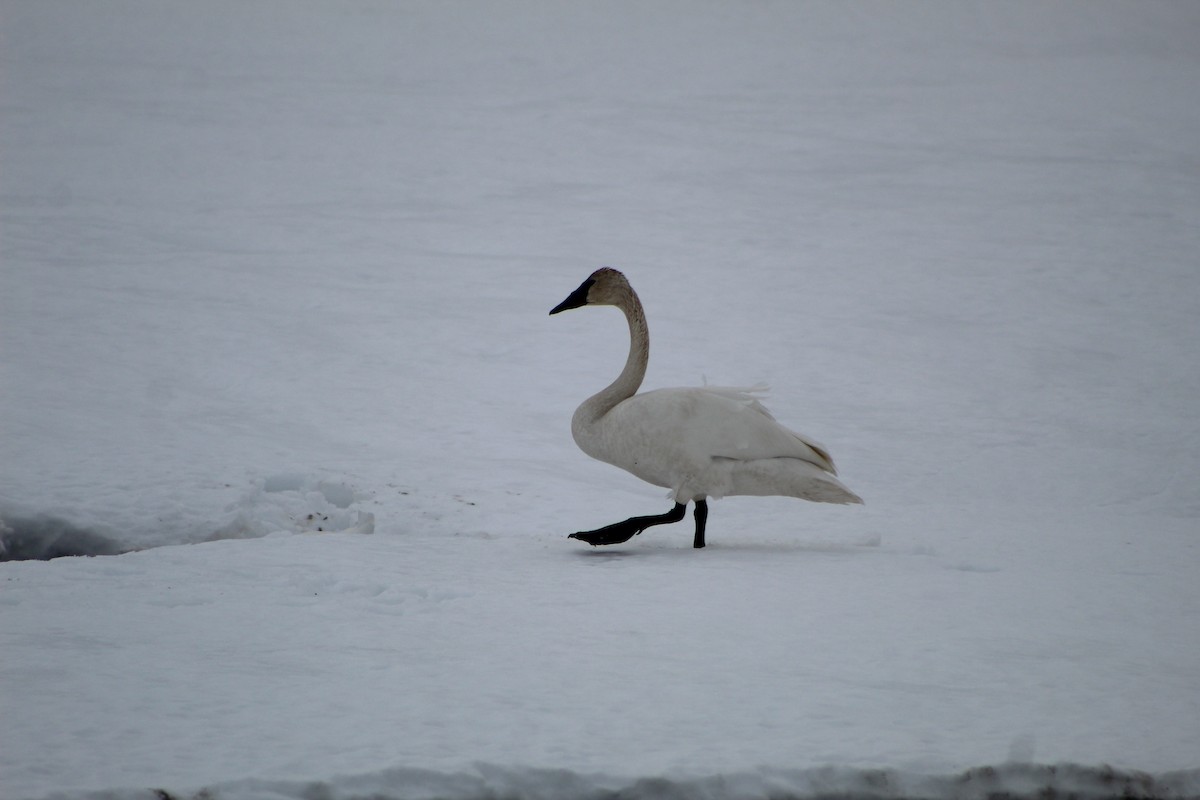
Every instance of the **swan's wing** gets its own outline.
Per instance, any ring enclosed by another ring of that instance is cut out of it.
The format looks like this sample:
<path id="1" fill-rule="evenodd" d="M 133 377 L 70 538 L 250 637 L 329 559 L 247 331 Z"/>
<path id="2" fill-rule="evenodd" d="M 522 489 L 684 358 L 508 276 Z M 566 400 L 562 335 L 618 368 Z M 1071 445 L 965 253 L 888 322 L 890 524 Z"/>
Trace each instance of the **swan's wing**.
<path id="1" fill-rule="evenodd" d="M 667 438 L 690 455 L 699 458 L 724 458 L 743 461 L 772 458 L 798 458 L 836 475 L 833 461 L 823 446 L 794 432 L 777 422 L 756 396 L 766 388 L 707 387 L 662 389 L 635 395 L 616 407 L 639 418 L 646 427 L 646 436 Z"/>

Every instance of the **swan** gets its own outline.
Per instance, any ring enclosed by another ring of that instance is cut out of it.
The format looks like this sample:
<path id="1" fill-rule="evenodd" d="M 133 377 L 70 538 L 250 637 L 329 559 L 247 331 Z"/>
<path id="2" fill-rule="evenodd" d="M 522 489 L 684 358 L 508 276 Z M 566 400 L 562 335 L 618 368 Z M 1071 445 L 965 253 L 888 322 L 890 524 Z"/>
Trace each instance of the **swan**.
<path id="1" fill-rule="evenodd" d="M 574 441 L 588 456 L 621 468 L 650 483 L 670 490 L 676 505 L 665 514 L 633 517 L 595 530 L 574 533 L 569 536 L 595 546 L 622 543 L 652 526 L 683 520 L 688 502 L 694 502 L 694 548 L 704 548 L 709 499 L 732 495 L 789 496 L 819 502 L 847 504 L 864 502 L 837 478 L 834 463 L 825 447 L 780 425 L 755 395 L 766 389 L 761 386 L 746 389 L 726 387 L 665 388 L 637 394 L 645 376 L 649 353 L 649 333 L 642 303 L 622 272 L 607 267 L 597 270 L 551 311 L 551 315 L 588 305 L 615 305 L 627 318 L 631 345 L 625 366 L 614 382 L 582 403 L 574 413 L 571 428 Z"/>

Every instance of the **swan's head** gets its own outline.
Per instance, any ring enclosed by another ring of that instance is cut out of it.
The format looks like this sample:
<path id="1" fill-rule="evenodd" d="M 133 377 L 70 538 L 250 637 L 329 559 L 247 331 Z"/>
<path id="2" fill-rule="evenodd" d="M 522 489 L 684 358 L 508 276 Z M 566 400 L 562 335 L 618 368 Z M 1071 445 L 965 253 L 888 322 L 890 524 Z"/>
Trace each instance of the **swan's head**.
<path id="1" fill-rule="evenodd" d="M 617 270 L 606 267 L 596 271 L 563 301 L 549 312 L 551 315 L 586 305 L 613 305 L 625 307 L 634 292 L 623 274 Z"/>

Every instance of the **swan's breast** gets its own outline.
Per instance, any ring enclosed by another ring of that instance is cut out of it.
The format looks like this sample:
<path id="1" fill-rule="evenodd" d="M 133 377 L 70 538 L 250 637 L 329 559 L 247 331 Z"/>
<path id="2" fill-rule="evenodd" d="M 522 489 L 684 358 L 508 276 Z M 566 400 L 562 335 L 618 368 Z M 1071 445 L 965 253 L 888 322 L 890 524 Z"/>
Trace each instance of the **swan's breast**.
<path id="1" fill-rule="evenodd" d="M 589 420 L 578 412 L 572 426 L 574 438 L 579 447 L 591 457 L 622 468 L 651 484 L 671 488 L 677 486 L 682 476 L 693 474 L 705 468 L 712 459 L 688 446 L 687 421 L 693 412 L 686 402 L 678 402 L 678 398 L 655 397 L 655 392 L 633 396 L 620 403 L 598 419 Z"/>

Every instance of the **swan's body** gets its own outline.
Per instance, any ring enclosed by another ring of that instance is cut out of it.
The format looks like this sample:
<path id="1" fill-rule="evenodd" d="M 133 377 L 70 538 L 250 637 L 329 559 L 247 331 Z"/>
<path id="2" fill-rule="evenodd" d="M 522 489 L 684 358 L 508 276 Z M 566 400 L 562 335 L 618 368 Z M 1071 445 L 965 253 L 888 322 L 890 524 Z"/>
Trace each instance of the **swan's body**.
<path id="1" fill-rule="evenodd" d="M 585 305 L 614 305 L 623 311 L 630 327 L 631 347 L 624 369 L 613 383 L 584 402 L 573 415 L 572 431 L 575 441 L 587 455 L 622 468 L 650 483 L 670 489 L 677 507 L 658 517 L 637 517 L 594 531 L 571 535 L 596 545 L 623 542 L 650 525 L 679 521 L 689 500 L 697 503 L 695 547 L 704 547 L 704 524 L 707 514 L 707 499 L 733 495 L 782 495 L 829 503 L 862 503 L 861 499 L 835 478 L 836 469 L 825 448 L 779 424 L 753 394 L 757 389 L 707 387 L 663 389 L 637 394 L 648 365 L 649 339 L 644 310 L 635 292 L 621 273 L 608 267 L 595 272 L 550 314 Z"/>
<path id="2" fill-rule="evenodd" d="M 671 388 L 641 393 L 621 402 L 596 421 L 574 417 L 573 436 L 586 454 L 624 469 L 652 484 L 670 489 L 676 503 L 735 495 L 786 495 L 824 502 L 862 502 L 835 478 L 833 463 L 821 447 L 780 425 L 749 391 L 730 388 Z"/>

